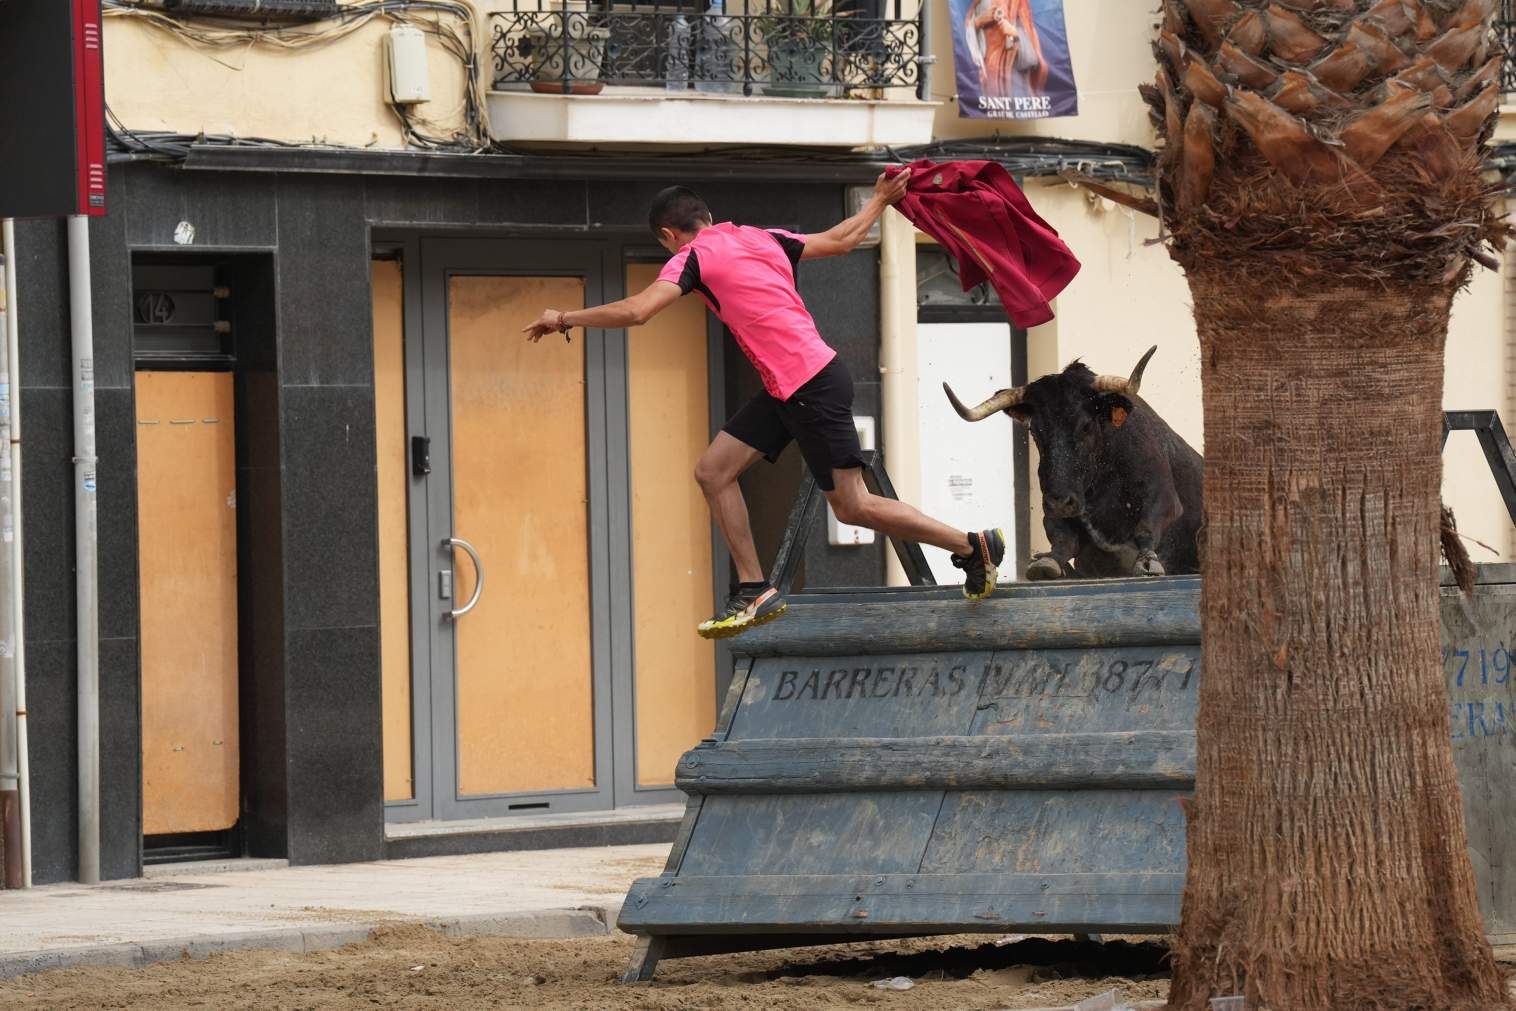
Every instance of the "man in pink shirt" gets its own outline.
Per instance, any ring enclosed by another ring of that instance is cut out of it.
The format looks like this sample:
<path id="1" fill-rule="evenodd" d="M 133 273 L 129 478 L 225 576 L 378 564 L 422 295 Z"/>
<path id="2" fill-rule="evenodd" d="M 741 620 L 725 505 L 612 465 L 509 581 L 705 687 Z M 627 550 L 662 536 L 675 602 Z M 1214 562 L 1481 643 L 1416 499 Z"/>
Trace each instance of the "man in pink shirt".
<path id="1" fill-rule="evenodd" d="M 548 309 L 524 331 L 534 343 L 552 331 L 566 334 L 575 327 L 614 329 L 641 325 L 682 296 L 696 291 L 727 327 L 758 372 L 766 388 L 729 420 L 696 464 L 695 476 L 728 546 L 740 581 L 722 610 L 697 629 L 705 638 L 725 638 L 778 617 L 787 607 L 780 593 L 764 579 L 737 478 L 762 457 L 772 462 L 793 439 L 840 522 L 867 527 L 897 539 L 931 544 L 949 551 L 966 576 L 964 595 L 973 600 L 992 594 L 1005 543 L 1000 529 L 964 533 L 926 516 L 908 504 L 870 494 L 862 479 L 862 457 L 852 414 L 853 380 L 837 352 L 823 341 L 796 288 L 795 274 L 799 261 L 845 254 L 855 249 L 887 207 L 904 197 L 910 176 L 909 170 L 877 180 L 874 195 L 861 211 L 826 231 L 809 235 L 714 222 L 706 203 L 684 186 L 665 189 L 654 198 L 649 224 L 661 245 L 673 255 L 656 281 L 643 291 L 608 305 L 569 311 Z"/>

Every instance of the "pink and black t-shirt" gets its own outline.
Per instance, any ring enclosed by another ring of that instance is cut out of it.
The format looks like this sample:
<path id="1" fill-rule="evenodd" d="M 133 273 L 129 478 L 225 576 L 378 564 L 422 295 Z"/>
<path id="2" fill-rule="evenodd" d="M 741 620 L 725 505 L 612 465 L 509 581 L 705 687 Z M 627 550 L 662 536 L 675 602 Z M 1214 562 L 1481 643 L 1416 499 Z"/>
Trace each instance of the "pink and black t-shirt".
<path id="1" fill-rule="evenodd" d="M 700 230 L 695 239 L 671 258 L 659 274 L 659 280 L 677 284 L 685 295 L 696 290 L 732 333 L 737 343 L 756 368 L 768 393 L 783 402 L 834 359 L 837 352 L 823 341 L 796 288 L 795 271 L 804 249 L 804 236 L 783 230 L 719 223 Z"/>

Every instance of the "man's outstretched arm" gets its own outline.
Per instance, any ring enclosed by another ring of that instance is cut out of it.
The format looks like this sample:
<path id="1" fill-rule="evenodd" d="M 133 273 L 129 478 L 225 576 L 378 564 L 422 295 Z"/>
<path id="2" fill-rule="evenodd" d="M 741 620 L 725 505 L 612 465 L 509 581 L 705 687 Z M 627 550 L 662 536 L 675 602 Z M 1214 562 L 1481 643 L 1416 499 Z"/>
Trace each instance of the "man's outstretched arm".
<path id="1" fill-rule="evenodd" d="M 642 325 L 680 297 L 682 293 L 679 285 L 668 281 L 658 280 L 640 292 L 627 298 L 600 306 L 574 310 L 546 309 L 536 321 L 523 329 L 529 340 L 535 343 L 548 333 L 563 332 L 579 327 L 615 329 Z"/>
<path id="2" fill-rule="evenodd" d="M 903 169 L 894 175 L 881 174 L 876 183 L 873 195 L 860 211 L 827 231 L 805 236 L 805 246 L 800 259 L 806 260 L 846 254 L 857 247 L 887 207 L 896 203 L 906 195 L 910 176 L 910 169 Z"/>

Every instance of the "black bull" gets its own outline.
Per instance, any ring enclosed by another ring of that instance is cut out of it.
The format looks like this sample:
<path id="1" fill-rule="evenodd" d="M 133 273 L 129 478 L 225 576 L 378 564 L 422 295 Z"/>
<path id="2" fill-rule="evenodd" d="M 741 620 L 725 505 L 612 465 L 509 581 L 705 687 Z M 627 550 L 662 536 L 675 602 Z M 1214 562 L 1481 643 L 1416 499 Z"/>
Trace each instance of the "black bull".
<path id="1" fill-rule="evenodd" d="M 1039 474 L 1050 553 L 1037 555 L 1027 571 L 1029 579 L 1177 574 L 1198 572 L 1197 536 L 1202 520 L 1203 458 L 1137 395 L 1143 372 L 1157 346 L 1143 356 L 1129 378 L 1097 375 L 1077 360 L 1060 373 L 1047 375 L 1026 386 L 1000 391 L 977 407 L 967 408 L 944 383 L 944 388 L 956 411 L 967 421 L 977 421 L 1002 412 L 1028 425 L 1040 455 Z"/>

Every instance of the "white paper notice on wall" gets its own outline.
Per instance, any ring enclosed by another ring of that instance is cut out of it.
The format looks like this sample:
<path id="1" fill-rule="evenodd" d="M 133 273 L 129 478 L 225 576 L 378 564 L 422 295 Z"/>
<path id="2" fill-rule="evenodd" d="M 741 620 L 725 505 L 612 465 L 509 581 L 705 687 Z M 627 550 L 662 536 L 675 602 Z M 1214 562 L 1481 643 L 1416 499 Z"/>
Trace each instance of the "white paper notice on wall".
<path id="1" fill-rule="evenodd" d="M 1007 534 L 1007 560 L 1017 557 L 1013 539 L 1015 526 L 1012 422 L 1008 417 L 998 416 L 967 424 L 952 409 L 941 388 L 945 381 L 966 401 L 974 404 L 1011 384 L 1011 329 L 1007 323 L 962 323 L 925 323 L 918 326 L 918 357 L 922 507 L 925 513 L 966 531 L 997 527 Z M 952 566 L 947 551 L 922 545 L 932 572 L 938 583 L 962 583 L 963 573 Z M 1001 568 L 1002 581 L 1009 579 L 1014 567 L 1009 562 Z"/>
<path id="2" fill-rule="evenodd" d="M 828 537 L 828 543 L 833 546 L 857 546 L 874 544 L 876 540 L 876 533 L 872 529 L 841 523 L 828 503 L 826 508 Z M 875 419 L 871 417 L 854 418 L 858 433 L 860 448 L 866 452 L 876 449 L 875 434 Z"/>

